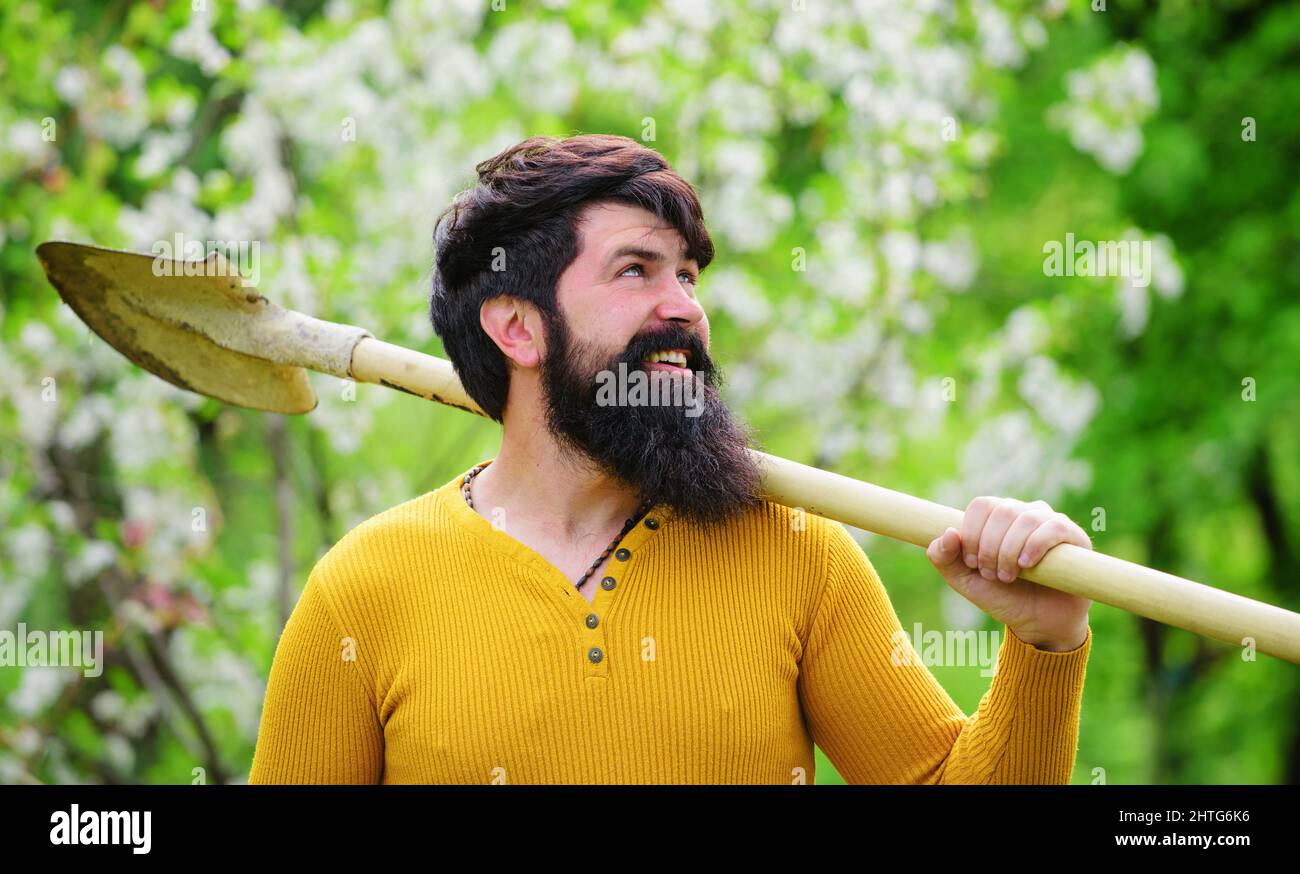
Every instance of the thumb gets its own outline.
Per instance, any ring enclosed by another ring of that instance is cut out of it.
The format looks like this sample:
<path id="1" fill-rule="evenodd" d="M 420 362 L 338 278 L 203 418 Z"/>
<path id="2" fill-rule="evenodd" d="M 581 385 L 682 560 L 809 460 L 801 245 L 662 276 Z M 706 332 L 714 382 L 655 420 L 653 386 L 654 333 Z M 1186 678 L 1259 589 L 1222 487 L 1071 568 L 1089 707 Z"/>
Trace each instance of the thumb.
<path id="1" fill-rule="evenodd" d="M 961 540 L 959 532 L 954 528 L 948 526 L 942 534 L 930 543 L 927 549 L 927 555 L 936 568 L 946 579 L 953 581 L 962 579 L 970 570 L 965 564 L 961 552 Z"/>

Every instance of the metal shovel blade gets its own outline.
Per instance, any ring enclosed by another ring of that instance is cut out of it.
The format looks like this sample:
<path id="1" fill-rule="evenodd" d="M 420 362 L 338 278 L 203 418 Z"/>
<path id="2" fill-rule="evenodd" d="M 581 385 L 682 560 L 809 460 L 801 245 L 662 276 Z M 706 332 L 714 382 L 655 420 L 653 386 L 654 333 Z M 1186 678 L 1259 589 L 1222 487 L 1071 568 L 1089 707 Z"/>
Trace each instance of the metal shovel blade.
<path id="1" fill-rule="evenodd" d="M 298 414 L 312 410 L 318 403 L 304 367 L 272 361 L 230 348 L 231 332 L 284 312 L 245 284 L 220 253 L 214 252 L 203 262 L 175 260 L 54 240 L 40 245 L 36 252 L 50 281 L 62 298 L 92 330 L 129 360 L 176 386 L 237 405 L 271 412 Z"/>

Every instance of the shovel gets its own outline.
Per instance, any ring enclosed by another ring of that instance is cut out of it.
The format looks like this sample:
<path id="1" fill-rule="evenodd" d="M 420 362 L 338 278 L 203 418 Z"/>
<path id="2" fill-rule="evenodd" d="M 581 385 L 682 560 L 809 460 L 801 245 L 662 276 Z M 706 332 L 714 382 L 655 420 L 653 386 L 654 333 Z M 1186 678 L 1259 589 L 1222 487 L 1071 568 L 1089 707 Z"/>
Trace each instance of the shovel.
<path id="1" fill-rule="evenodd" d="M 309 413 L 318 403 L 305 370 L 385 386 L 480 415 L 486 415 L 465 392 L 449 361 L 383 342 L 363 328 L 324 321 L 278 306 L 247 285 L 219 251 L 200 261 L 181 261 L 66 242 L 45 242 L 36 251 L 48 277 L 68 305 L 97 334 L 133 362 L 178 387 L 244 407 L 285 414 Z M 1300 663 L 1300 614 L 1071 544 L 1058 544 L 1020 577 L 1215 639 Z M 924 548 L 948 527 L 960 529 L 963 511 L 750 449 L 762 473 L 764 495 L 769 500 Z"/>

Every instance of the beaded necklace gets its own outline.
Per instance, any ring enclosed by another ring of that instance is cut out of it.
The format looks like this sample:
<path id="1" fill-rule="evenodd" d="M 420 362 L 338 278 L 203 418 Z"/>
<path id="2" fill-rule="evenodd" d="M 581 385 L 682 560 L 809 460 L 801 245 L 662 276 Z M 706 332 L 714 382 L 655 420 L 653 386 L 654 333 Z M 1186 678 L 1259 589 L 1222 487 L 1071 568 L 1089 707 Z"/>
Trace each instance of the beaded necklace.
<path id="1" fill-rule="evenodd" d="M 636 524 L 639 519 L 653 506 L 650 500 L 642 503 L 633 516 L 627 519 L 623 528 L 604 551 L 576 584 L 575 588 L 579 589 L 605 560 L 614 549 L 617 544 Z M 470 484 L 474 477 L 486 467 L 486 465 L 478 465 L 468 472 L 463 482 L 461 491 L 470 509 L 474 507 L 471 495 Z"/>

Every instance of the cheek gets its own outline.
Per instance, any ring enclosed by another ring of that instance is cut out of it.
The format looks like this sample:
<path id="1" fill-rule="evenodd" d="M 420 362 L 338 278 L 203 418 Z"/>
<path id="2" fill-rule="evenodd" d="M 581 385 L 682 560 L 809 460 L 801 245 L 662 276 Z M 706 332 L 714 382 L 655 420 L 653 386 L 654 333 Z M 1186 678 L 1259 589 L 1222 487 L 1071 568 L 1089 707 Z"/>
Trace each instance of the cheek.
<path id="1" fill-rule="evenodd" d="M 611 301 L 591 314 L 591 334 L 598 343 L 617 347 L 617 351 L 623 351 L 631 341 L 652 319 L 653 311 L 638 306 L 636 302 L 615 302 Z"/>
<path id="2" fill-rule="evenodd" d="M 571 328 L 576 334 L 577 338 L 586 348 L 589 356 L 603 363 L 623 355 L 639 330 L 642 322 L 637 314 L 625 306 L 621 307 L 611 303 L 588 310 L 581 321 L 570 321 Z"/>

